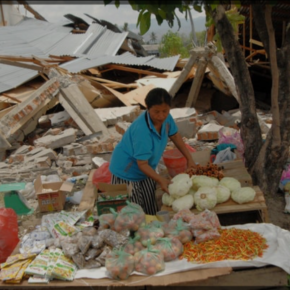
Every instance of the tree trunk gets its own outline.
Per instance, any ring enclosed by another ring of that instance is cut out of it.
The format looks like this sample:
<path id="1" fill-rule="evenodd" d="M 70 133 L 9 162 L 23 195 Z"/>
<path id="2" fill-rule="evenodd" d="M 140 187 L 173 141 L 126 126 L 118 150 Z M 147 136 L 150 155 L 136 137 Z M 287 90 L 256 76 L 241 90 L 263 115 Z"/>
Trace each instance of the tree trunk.
<path id="1" fill-rule="evenodd" d="M 265 6 L 261 5 L 253 5 L 253 12 L 257 31 L 272 64 L 274 58 L 279 71 L 273 70 L 273 66 L 271 65 L 272 76 L 276 74 L 279 76 L 278 95 L 274 101 L 278 105 L 279 115 L 277 116 L 273 113 L 273 119 L 278 118 L 277 123 L 280 123 L 279 130 L 274 127 L 272 127 L 267 136 L 267 138 L 260 152 L 253 170 L 254 175 L 259 176 L 259 185 L 265 194 L 273 194 L 277 192 L 282 172 L 287 161 L 289 149 L 290 131 L 290 61 L 290 29 L 289 24 L 286 31 L 286 40 L 282 48 L 276 52 L 271 51 L 271 43 L 265 17 Z M 278 131 L 281 142 L 279 147 L 273 144 L 273 135 L 275 131 L 276 136 Z M 273 98 L 273 91 L 272 93 L 272 100 Z"/>
<path id="2" fill-rule="evenodd" d="M 260 128 L 256 112 L 254 92 L 250 76 L 242 50 L 236 37 L 232 26 L 226 17 L 224 7 L 220 5 L 218 5 L 216 10 L 212 13 L 218 32 L 220 36 L 227 60 L 235 81 L 236 87 L 240 98 L 241 122 L 241 135 L 244 145 L 244 151 L 245 165 L 250 172 L 251 172 L 262 145 L 261 129 Z M 252 175 L 254 184 L 258 183 L 258 176 Z"/>
<path id="3" fill-rule="evenodd" d="M 276 193 L 284 166 L 287 160 L 289 147 L 290 133 L 290 60 L 290 25 L 288 25 L 286 32 L 286 40 L 284 46 L 279 50 L 273 51 L 274 46 L 273 37 L 270 39 L 271 26 L 267 26 L 265 18 L 265 10 L 261 9 L 261 5 L 254 5 L 254 17 L 260 38 L 263 42 L 266 51 L 271 59 L 272 54 L 272 59 L 271 68 L 278 71 L 279 76 L 278 93 L 274 102 L 278 106 L 274 111 L 273 117 L 278 125 L 280 130 L 275 127 L 271 128 L 264 143 L 262 143 L 261 132 L 256 114 L 254 93 L 249 72 L 239 44 L 235 38 L 233 30 L 225 15 L 223 6 L 219 5 L 213 15 L 216 26 L 221 38 L 222 43 L 225 50 L 227 59 L 235 81 L 241 102 L 240 109 L 242 114 L 241 127 L 241 134 L 245 149 L 245 163 L 253 179 L 254 184 L 258 184 L 265 194 Z M 272 141 L 275 132 L 275 139 L 279 133 L 280 142 Z M 277 85 L 277 78 L 275 81 L 275 85 Z"/>

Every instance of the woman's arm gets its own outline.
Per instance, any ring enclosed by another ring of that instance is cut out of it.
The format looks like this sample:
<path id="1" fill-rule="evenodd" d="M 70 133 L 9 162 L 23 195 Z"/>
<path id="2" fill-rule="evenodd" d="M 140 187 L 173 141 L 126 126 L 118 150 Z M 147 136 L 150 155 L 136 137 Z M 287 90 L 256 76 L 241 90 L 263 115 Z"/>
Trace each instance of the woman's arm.
<path id="1" fill-rule="evenodd" d="M 151 178 L 160 184 L 162 190 L 165 192 L 169 193 L 168 189 L 168 185 L 172 182 L 168 179 L 163 177 L 156 173 L 156 171 L 149 165 L 147 160 L 137 160 L 137 163 L 140 170 L 147 176 Z"/>
<path id="2" fill-rule="evenodd" d="M 185 144 L 182 139 L 181 135 L 178 132 L 174 135 L 169 137 L 174 144 L 180 151 L 187 160 L 187 168 L 196 168 L 196 165 L 191 155 L 191 154 L 185 145 Z"/>

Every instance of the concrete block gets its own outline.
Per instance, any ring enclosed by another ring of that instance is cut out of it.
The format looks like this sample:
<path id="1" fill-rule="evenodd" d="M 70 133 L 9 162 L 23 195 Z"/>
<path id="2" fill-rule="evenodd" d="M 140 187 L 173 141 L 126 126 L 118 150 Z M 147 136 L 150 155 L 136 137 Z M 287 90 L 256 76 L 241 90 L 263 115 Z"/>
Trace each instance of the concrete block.
<path id="1" fill-rule="evenodd" d="M 32 146 L 24 145 L 20 147 L 14 152 L 15 155 L 20 154 L 25 154 L 33 150 L 35 148 Z"/>
<path id="2" fill-rule="evenodd" d="M 48 157 L 52 160 L 57 160 L 58 158 L 57 154 L 52 149 L 48 148 L 39 147 L 40 150 L 39 151 L 35 150 L 33 150 L 27 154 L 26 155 L 24 159 L 24 163 L 27 164 L 25 163 L 31 162 L 37 159 L 37 158 L 44 157 Z M 34 154 L 30 154 L 34 151 L 37 152 Z"/>
<path id="3" fill-rule="evenodd" d="M 34 162 L 38 168 L 50 168 L 52 164 L 52 163 L 49 157 L 45 156 L 46 157 L 40 157 L 34 160 Z"/>
<path id="4" fill-rule="evenodd" d="M 197 135 L 197 139 L 200 140 L 206 141 L 207 140 L 216 140 L 219 138 L 218 135 L 219 130 L 223 128 L 225 126 L 221 126 L 213 122 L 211 122 L 205 125 L 198 131 Z"/>
<path id="5" fill-rule="evenodd" d="M 34 141 L 34 144 L 36 147 L 41 146 L 53 149 L 55 148 L 59 148 L 69 144 L 76 141 L 76 130 L 72 128 L 62 131 L 60 134 L 56 135 L 48 135 L 40 138 Z"/>
<path id="6" fill-rule="evenodd" d="M 131 124 L 132 123 L 126 122 L 122 121 L 124 122 L 118 122 L 115 126 L 116 131 L 120 134 L 123 135 L 124 135 L 124 134 Z"/>
<path id="7" fill-rule="evenodd" d="M 7 162 L 8 160 L 9 165 L 10 164 L 17 162 L 18 163 L 23 162 L 25 158 L 25 154 L 13 154 L 9 156 Z"/>
<path id="8" fill-rule="evenodd" d="M 193 138 L 196 134 L 196 119 L 195 119 L 191 117 L 186 117 L 188 118 L 179 119 L 175 120 L 176 124 L 178 128 L 178 132 L 180 133 L 182 137 L 191 138 Z"/>

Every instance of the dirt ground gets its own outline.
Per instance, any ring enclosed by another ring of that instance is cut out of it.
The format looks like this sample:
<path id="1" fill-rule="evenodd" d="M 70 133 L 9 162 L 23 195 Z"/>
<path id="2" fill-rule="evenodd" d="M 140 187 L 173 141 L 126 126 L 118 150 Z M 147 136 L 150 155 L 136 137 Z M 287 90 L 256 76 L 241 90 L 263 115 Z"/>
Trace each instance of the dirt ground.
<path id="1" fill-rule="evenodd" d="M 265 196 L 266 203 L 268 211 L 269 217 L 270 222 L 284 229 L 289 230 L 290 230 L 290 214 L 284 213 L 285 203 L 284 193 L 277 193 L 270 196 Z"/>

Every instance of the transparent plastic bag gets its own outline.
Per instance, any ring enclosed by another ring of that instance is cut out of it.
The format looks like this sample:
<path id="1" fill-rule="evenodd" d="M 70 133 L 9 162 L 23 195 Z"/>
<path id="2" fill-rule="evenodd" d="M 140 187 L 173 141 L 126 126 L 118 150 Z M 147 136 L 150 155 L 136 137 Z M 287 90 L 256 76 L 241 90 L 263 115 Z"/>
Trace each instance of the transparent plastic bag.
<path id="1" fill-rule="evenodd" d="M 183 209 L 174 214 L 173 218 L 171 219 L 174 220 L 179 220 L 177 219 L 182 218 L 183 221 L 187 223 L 189 222 L 194 215 L 195 214 L 188 209 Z"/>
<path id="2" fill-rule="evenodd" d="M 180 217 L 177 221 L 171 220 L 167 229 L 165 229 L 165 234 L 166 236 L 171 238 L 172 237 L 178 238 L 181 242 L 183 244 L 187 242 L 191 241 L 193 236 L 190 230 L 190 228 L 188 224 L 184 223 L 182 219 Z"/>
<path id="3" fill-rule="evenodd" d="M 119 232 L 127 230 L 132 231 L 137 231 L 141 225 L 141 224 L 145 223 L 145 214 L 141 206 L 135 203 L 132 203 L 126 200 L 127 206 L 123 207 L 116 218 L 114 225 L 115 229 L 115 231 Z"/>
<path id="4" fill-rule="evenodd" d="M 166 238 L 158 238 L 155 245 L 154 244 L 153 248 L 158 250 L 162 252 L 164 256 L 164 260 L 165 262 L 172 261 L 178 258 L 183 252 L 183 245 L 178 238 L 168 238 L 164 237 Z"/>
<path id="5" fill-rule="evenodd" d="M 130 276 L 134 269 L 134 256 L 130 254 L 125 252 L 121 249 L 120 250 L 114 249 L 111 253 L 107 255 L 106 259 L 105 266 L 109 274 L 110 278 L 118 280 L 125 280 Z"/>
<path id="6" fill-rule="evenodd" d="M 219 231 L 215 228 L 214 229 L 206 231 L 204 233 L 197 235 L 195 239 L 195 243 L 199 243 L 214 239 L 218 239 L 220 236 L 220 235 Z"/>
<path id="7" fill-rule="evenodd" d="M 148 275 L 153 275 L 164 270 L 165 269 L 164 256 L 162 252 L 156 249 L 153 249 L 151 245 L 149 239 L 147 246 L 147 248 L 143 250 L 136 253 L 135 253 L 134 257 L 135 261 L 135 270 L 138 272 Z"/>
<path id="8" fill-rule="evenodd" d="M 228 127 L 222 127 L 224 128 L 220 129 L 218 133 L 219 137 L 218 144 L 227 143 L 236 145 L 237 149 L 241 156 L 243 156 L 244 152 L 244 147 L 243 142 L 240 135 L 240 132 L 232 128 Z"/>
<path id="9" fill-rule="evenodd" d="M 106 214 L 102 214 L 99 218 L 100 225 L 99 226 L 99 230 L 105 229 L 109 229 L 114 230 L 114 225 L 116 218 L 118 215 L 118 214 L 114 209 L 110 208 L 111 213 Z"/>
<path id="10" fill-rule="evenodd" d="M 132 255 L 136 254 L 135 253 L 144 249 L 144 247 L 141 242 L 140 240 L 140 236 L 138 235 L 133 238 L 131 237 L 126 244 L 123 249 L 126 252 Z"/>
<path id="11" fill-rule="evenodd" d="M 233 160 L 236 158 L 236 154 L 233 152 L 232 152 L 230 147 L 227 148 L 218 152 L 213 163 L 213 164 L 217 164 Z"/>
<path id="12" fill-rule="evenodd" d="M 150 224 L 146 225 L 144 225 L 140 226 L 138 230 L 135 234 L 135 236 L 140 237 L 140 240 L 143 246 L 147 246 L 147 243 L 149 239 L 152 245 L 155 244 L 157 239 L 163 237 L 164 237 L 164 232 L 162 228 L 160 227 L 155 227 Z"/>

